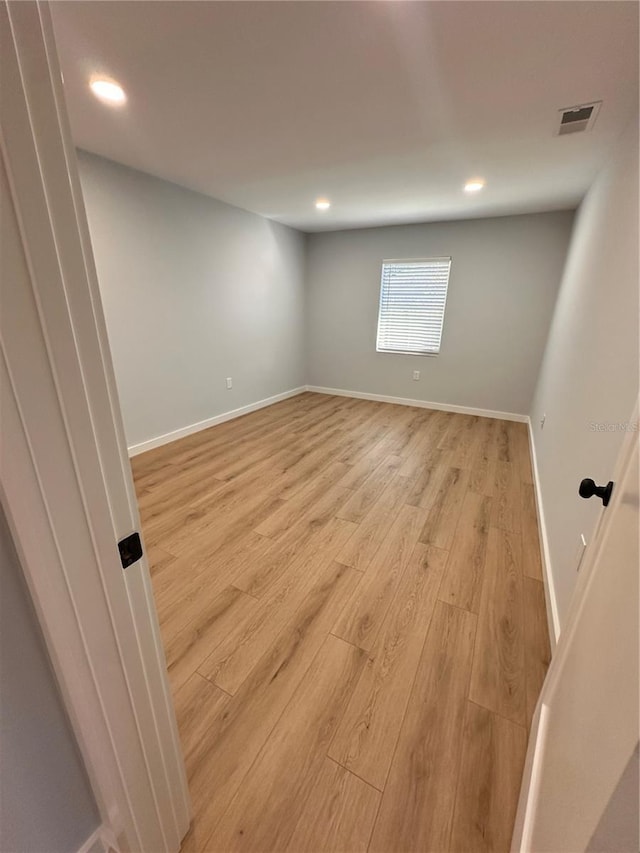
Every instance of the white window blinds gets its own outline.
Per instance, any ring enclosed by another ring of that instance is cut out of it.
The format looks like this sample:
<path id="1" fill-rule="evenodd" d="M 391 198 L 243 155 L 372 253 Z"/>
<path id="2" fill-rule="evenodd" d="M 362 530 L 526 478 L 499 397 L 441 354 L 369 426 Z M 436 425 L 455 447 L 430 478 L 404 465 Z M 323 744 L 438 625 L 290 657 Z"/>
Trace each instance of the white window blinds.
<path id="1" fill-rule="evenodd" d="M 416 354 L 435 354 L 439 352 L 444 318 L 451 258 L 432 258 L 411 260 L 383 260 L 377 338 L 377 351 Z"/>

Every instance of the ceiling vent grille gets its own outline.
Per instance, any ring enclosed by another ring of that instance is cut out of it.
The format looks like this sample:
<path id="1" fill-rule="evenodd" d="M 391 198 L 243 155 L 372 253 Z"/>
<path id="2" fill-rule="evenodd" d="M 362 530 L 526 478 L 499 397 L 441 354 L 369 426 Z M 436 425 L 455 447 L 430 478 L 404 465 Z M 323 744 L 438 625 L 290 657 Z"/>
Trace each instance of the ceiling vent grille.
<path id="1" fill-rule="evenodd" d="M 582 132 L 592 129 L 596 119 L 601 103 L 601 101 L 588 104 L 584 104 L 560 110 L 560 122 L 557 135 L 564 135 Z"/>

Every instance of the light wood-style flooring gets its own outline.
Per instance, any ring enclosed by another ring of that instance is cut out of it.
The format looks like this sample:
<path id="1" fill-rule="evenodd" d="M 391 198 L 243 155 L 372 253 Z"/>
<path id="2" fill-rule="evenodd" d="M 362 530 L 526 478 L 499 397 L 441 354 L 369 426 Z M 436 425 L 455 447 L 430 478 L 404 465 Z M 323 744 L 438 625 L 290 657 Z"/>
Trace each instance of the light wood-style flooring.
<path id="1" fill-rule="evenodd" d="M 133 458 L 132 463 L 195 814 L 183 851 L 274 853 L 400 853 L 436 851 L 506 851 L 509 847 L 531 718 L 550 656 L 527 431 L 520 423 L 307 393 Z"/>

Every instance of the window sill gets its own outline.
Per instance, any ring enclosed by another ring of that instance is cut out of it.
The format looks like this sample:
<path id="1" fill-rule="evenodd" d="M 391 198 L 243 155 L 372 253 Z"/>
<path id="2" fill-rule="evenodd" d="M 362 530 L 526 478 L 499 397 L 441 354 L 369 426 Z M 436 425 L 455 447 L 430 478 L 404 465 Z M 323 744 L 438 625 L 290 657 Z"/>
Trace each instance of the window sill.
<path id="1" fill-rule="evenodd" d="M 397 354 L 414 356 L 423 357 L 436 357 L 440 355 L 440 352 L 424 352 L 412 351 L 396 350 L 380 349 L 376 349 L 376 352 L 380 354 Z"/>

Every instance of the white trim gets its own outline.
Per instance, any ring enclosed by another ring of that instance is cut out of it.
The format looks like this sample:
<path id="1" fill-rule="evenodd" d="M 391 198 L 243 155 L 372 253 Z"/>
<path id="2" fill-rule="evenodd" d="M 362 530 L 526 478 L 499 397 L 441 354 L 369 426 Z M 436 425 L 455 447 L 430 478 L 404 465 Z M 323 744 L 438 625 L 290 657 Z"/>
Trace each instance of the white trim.
<path id="1" fill-rule="evenodd" d="M 221 414 L 139 443 L 128 447 L 129 456 L 132 457 L 208 428 L 239 417 L 257 410 L 267 407 L 284 400 L 298 395 L 308 390 L 307 386 L 301 386 Z"/>
<path id="2" fill-rule="evenodd" d="M 527 415 L 464 406 L 384 395 L 362 392 L 308 385 L 305 389 L 310 392 L 319 393 L 335 396 L 342 396 L 401 405 L 459 413 L 525 423 L 529 420 Z"/>
<path id="3" fill-rule="evenodd" d="M 102 824 L 90 835 L 78 849 L 77 853 L 119 853 L 119 849 L 115 837 L 106 825 Z"/>
<path id="4" fill-rule="evenodd" d="M 176 853 L 189 826 L 191 806 L 145 559 L 123 573 L 115 543 L 139 524 L 131 474 L 122 437 L 120 413 L 110 393 L 112 373 L 89 244 L 71 144 L 48 4 L 0 2 L 0 29 L 3 79 L 7 82 L 0 113 L 0 179 L 3 184 L 3 234 L 11 248 L 13 286 L 7 290 L 0 322 L 0 382 L 3 442 L 0 448 L 0 497 L 103 822 L 123 849 Z"/>
<path id="5" fill-rule="evenodd" d="M 511 846 L 511 853 L 528 853 L 533 829 L 533 819 L 536 812 L 540 792 L 541 770 L 547 735 L 549 716 L 549 706 L 540 700 L 532 722 L 530 740 L 527 752 L 525 766 Z"/>
<path id="6" fill-rule="evenodd" d="M 552 653 L 556 647 L 560 633 L 560 624 L 556 593 L 555 589 L 542 494 L 542 489 L 537 461 L 532 423 L 529 417 L 528 420 L 529 443 L 538 521 L 538 527 L 544 579 L 544 585 L 549 633 Z"/>

